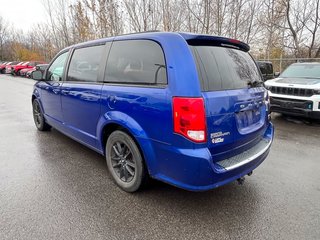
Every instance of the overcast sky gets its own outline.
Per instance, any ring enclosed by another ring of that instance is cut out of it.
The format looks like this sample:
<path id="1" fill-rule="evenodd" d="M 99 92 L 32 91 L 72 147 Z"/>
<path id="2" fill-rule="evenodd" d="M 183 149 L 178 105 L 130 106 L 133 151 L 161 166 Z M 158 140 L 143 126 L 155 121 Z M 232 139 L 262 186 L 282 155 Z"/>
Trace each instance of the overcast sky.
<path id="1" fill-rule="evenodd" d="M 24 29 L 28 30 L 35 24 L 41 22 L 45 22 L 46 16 L 44 8 L 41 0 L 0 0 L 0 16 L 6 21 L 12 24 L 15 29 Z"/>

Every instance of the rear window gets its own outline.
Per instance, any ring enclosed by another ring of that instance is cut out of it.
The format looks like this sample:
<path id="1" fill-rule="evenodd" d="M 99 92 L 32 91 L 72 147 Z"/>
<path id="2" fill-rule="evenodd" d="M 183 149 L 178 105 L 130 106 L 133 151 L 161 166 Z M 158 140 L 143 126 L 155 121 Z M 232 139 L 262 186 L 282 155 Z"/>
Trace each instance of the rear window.
<path id="1" fill-rule="evenodd" d="M 262 81 L 259 71 L 254 61 L 248 53 L 240 50 L 214 46 L 191 46 L 196 62 L 199 78 L 201 82 L 202 91 L 210 91 L 225 90 L 247 88 L 249 83 Z"/>

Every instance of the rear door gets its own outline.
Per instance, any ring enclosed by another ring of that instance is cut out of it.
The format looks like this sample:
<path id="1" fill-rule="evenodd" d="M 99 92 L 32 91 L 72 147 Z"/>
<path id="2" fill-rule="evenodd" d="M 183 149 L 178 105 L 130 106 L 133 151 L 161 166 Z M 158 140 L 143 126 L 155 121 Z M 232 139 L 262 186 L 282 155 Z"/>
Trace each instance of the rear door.
<path id="1" fill-rule="evenodd" d="M 101 90 L 103 85 L 102 81 L 99 81 L 102 77 L 107 55 L 107 47 L 104 43 L 103 45 L 88 46 L 75 49 L 72 55 L 67 72 L 66 80 L 61 87 L 61 101 L 64 124 L 66 128 L 65 130 L 68 134 L 73 136 L 87 144 L 94 147 L 96 146 L 96 131 L 97 125 L 100 115 L 100 102 Z M 109 47 L 110 43 L 107 44 Z"/>
<path id="2" fill-rule="evenodd" d="M 250 55 L 242 50 L 224 47 L 212 46 L 192 46 L 202 87 L 202 92 L 205 102 L 207 122 L 208 138 L 208 146 L 216 161 L 226 158 L 241 152 L 249 148 L 259 141 L 263 135 L 266 127 L 266 106 L 264 100 L 264 94 L 265 90 L 261 85 L 261 78 L 258 69 Z"/>

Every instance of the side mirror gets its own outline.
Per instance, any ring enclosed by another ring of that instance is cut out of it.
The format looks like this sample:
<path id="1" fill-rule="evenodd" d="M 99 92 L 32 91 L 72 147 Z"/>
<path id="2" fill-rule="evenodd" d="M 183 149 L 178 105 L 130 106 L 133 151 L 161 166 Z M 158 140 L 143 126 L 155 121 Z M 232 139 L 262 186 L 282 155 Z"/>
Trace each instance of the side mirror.
<path id="1" fill-rule="evenodd" d="M 40 80 L 44 80 L 43 77 L 43 73 L 41 71 L 37 70 L 35 72 L 34 70 L 31 74 L 31 78 L 35 80 L 42 81 Z"/>
<path id="2" fill-rule="evenodd" d="M 274 78 L 275 76 L 276 78 L 280 76 L 280 72 L 275 72 L 274 74 Z"/>

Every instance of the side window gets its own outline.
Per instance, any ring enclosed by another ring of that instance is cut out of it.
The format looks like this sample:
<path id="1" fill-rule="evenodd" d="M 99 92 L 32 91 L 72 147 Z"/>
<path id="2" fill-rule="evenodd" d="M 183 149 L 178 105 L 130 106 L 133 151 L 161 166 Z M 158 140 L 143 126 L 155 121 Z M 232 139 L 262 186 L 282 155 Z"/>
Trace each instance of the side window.
<path id="1" fill-rule="evenodd" d="M 47 78 L 45 78 L 49 81 L 61 81 L 66 60 L 67 60 L 68 52 L 65 52 L 56 58 L 54 62 L 52 63 L 47 72 Z"/>
<path id="2" fill-rule="evenodd" d="M 102 56 L 104 52 L 104 45 L 100 45 L 98 46 L 94 46 L 77 49 L 76 48 L 71 58 L 70 65 L 68 71 L 67 77 L 67 81 L 71 81 L 92 82 L 96 82 L 98 77 L 99 70 L 99 66 Z"/>
<path id="3" fill-rule="evenodd" d="M 106 71 L 105 82 L 140 84 L 167 84 L 167 75 L 164 55 L 161 46 L 156 42 L 148 40 L 131 40 L 127 41 L 115 41 L 112 46 L 109 56 Z"/>

